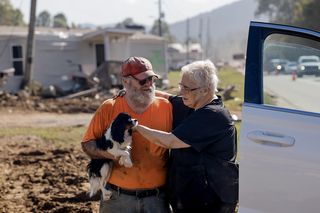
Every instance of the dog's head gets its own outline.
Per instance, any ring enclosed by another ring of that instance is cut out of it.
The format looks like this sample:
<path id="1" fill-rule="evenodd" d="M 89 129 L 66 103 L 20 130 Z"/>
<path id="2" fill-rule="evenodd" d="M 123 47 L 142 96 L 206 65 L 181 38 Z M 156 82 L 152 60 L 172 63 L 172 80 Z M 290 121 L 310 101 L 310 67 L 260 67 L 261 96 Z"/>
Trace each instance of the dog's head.
<path id="1" fill-rule="evenodd" d="M 119 113 L 118 115 L 112 123 L 111 128 L 111 136 L 113 140 L 119 143 L 122 148 L 128 146 L 131 141 L 132 140 L 127 138 L 132 136 L 132 127 L 136 126 L 138 123 L 138 121 L 137 120 L 132 118 L 129 114 L 125 113 L 121 112 L 123 113 Z"/>

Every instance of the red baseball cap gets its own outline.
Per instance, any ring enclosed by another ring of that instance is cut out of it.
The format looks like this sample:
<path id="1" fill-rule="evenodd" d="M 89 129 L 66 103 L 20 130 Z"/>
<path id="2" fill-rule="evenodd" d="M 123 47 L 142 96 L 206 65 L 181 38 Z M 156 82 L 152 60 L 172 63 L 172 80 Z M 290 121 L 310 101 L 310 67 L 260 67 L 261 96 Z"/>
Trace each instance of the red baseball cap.
<path id="1" fill-rule="evenodd" d="M 124 61 L 121 68 L 122 68 L 122 76 L 125 77 L 129 76 L 133 76 L 141 80 L 147 78 L 151 76 L 156 76 L 157 78 L 159 77 L 153 70 L 151 62 L 147 59 L 142 57 L 130 57 Z"/>

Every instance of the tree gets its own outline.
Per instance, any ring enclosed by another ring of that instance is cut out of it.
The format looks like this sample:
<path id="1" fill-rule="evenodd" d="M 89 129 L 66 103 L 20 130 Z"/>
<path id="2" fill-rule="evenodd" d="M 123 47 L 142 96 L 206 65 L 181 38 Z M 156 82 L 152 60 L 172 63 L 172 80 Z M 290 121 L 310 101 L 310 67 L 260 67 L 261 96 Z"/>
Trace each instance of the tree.
<path id="1" fill-rule="evenodd" d="M 60 13 L 56 14 L 53 18 L 53 27 L 56 28 L 66 28 L 68 27 L 67 20 L 66 16 L 62 13 Z"/>
<path id="2" fill-rule="evenodd" d="M 170 42 L 174 42 L 175 40 L 174 36 L 171 35 L 170 31 L 169 26 L 166 22 L 162 20 L 161 23 L 161 27 L 162 37 L 163 37 L 169 41 Z M 153 25 L 150 31 L 151 34 L 155 35 L 159 35 L 159 20 L 155 20 Z"/>
<path id="3" fill-rule="evenodd" d="M 115 25 L 115 28 L 124 29 L 129 29 L 138 30 L 145 31 L 145 26 L 140 24 L 135 23 L 132 18 L 126 18 L 125 20 Z"/>
<path id="4" fill-rule="evenodd" d="M 134 25 L 135 24 L 132 18 L 127 18 L 125 19 L 121 22 L 116 24 L 115 27 L 115 28 L 119 28 L 123 29 L 127 27 L 126 26 L 130 25 Z"/>
<path id="5" fill-rule="evenodd" d="M 51 16 L 49 12 L 45 10 L 41 12 L 38 16 L 36 20 L 36 26 L 46 27 L 50 27 L 51 25 Z"/>
<path id="6" fill-rule="evenodd" d="M 293 25 L 310 28 L 316 30 L 320 30 L 319 16 L 320 1 L 316 0 L 295 0 L 297 1 L 289 0 L 258 0 L 258 7 L 256 11 L 256 15 L 267 14 L 272 22 Z"/>
<path id="7" fill-rule="evenodd" d="M 319 23 L 320 17 L 320 12 L 319 14 L 320 8 L 320 3 L 318 0 L 314 0 L 304 5 L 304 8 L 302 12 L 302 17 L 299 24 L 301 26 L 319 31 L 320 31 L 320 21 Z"/>
<path id="8" fill-rule="evenodd" d="M 0 25 L 17 26 L 21 26 L 25 25 L 24 21 L 23 20 L 23 16 L 22 12 L 18 9 L 14 9 L 9 0 L 0 0 Z"/>

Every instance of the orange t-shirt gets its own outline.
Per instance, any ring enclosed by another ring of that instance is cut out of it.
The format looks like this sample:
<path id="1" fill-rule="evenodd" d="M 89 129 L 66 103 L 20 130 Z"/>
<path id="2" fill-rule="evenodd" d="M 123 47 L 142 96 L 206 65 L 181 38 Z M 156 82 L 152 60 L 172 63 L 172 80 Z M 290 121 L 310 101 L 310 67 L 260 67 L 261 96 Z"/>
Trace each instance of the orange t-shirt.
<path id="1" fill-rule="evenodd" d="M 131 156 L 133 163 L 133 167 L 129 168 L 126 168 L 115 162 L 110 178 L 108 182 L 117 186 L 129 189 L 135 189 L 154 188 L 164 185 L 166 180 L 166 162 L 168 155 L 168 150 L 158 146 L 148 141 L 141 135 L 137 132 L 134 132 L 132 145 Z M 120 112 L 126 112 L 134 118 L 138 120 L 139 124 L 155 129 L 170 132 L 172 128 L 172 107 L 168 100 L 156 97 L 154 102 L 150 105 L 144 113 L 140 114 L 136 114 L 129 106 L 123 97 L 119 97 L 115 99 L 108 99 L 98 108 L 93 117 L 83 138 L 83 142 L 94 140 L 102 136 L 111 123 Z"/>

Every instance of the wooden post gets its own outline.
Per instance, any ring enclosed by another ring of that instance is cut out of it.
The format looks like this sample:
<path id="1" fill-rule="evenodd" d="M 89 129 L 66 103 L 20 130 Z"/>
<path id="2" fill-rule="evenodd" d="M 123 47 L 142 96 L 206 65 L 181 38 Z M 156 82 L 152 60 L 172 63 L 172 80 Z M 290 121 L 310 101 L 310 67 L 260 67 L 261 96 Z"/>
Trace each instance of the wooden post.
<path id="1" fill-rule="evenodd" d="M 27 42 L 25 62 L 25 69 L 24 78 L 22 83 L 22 87 L 23 89 L 30 85 L 31 81 L 32 81 L 33 67 L 33 56 L 34 36 L 34 32 L 36 17 L 36 0 L 31 0 L 30 18 L 29 21 L 28 33 Z"/>

